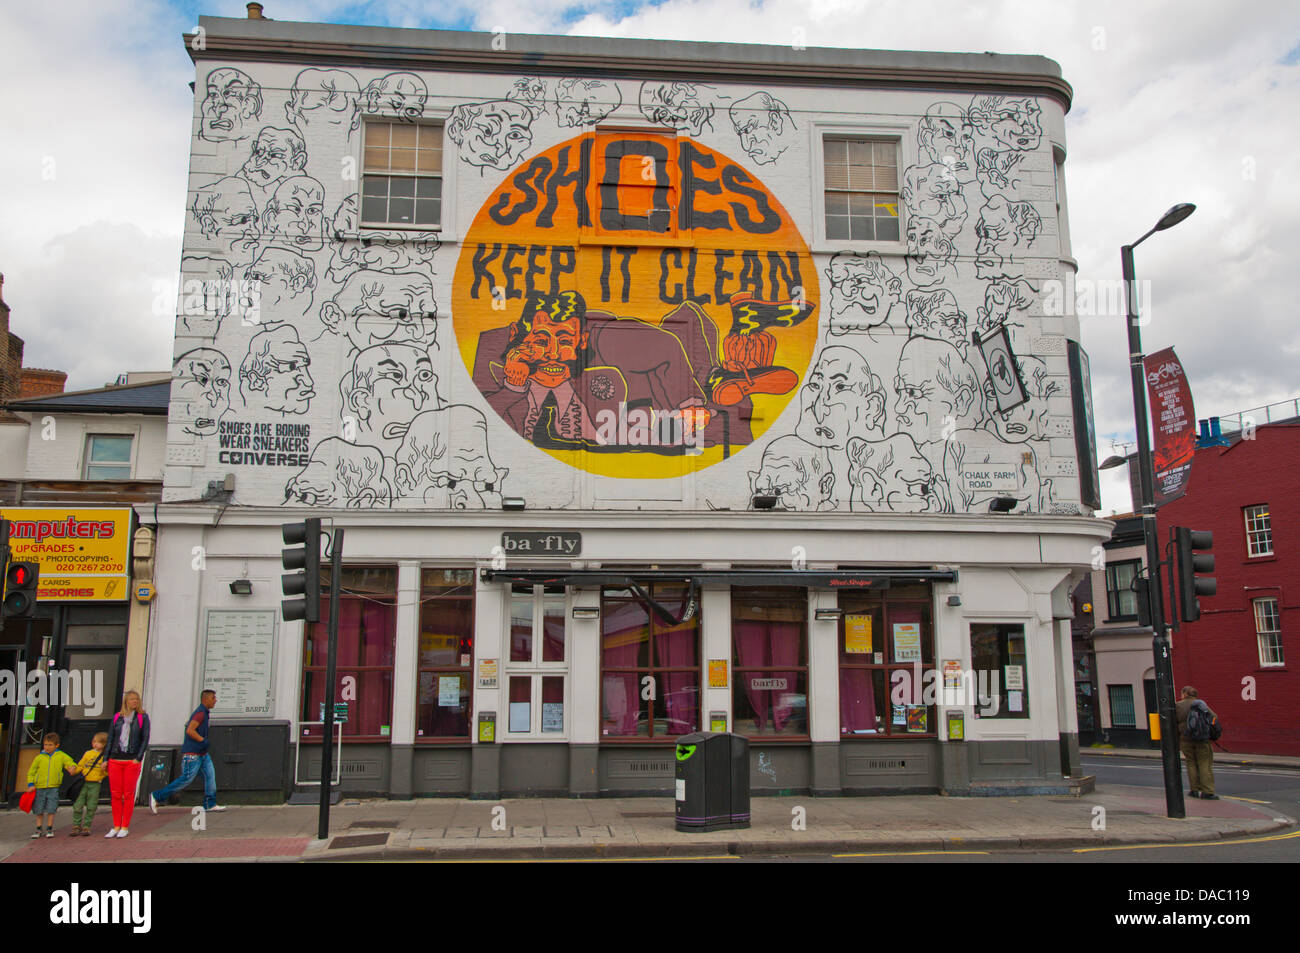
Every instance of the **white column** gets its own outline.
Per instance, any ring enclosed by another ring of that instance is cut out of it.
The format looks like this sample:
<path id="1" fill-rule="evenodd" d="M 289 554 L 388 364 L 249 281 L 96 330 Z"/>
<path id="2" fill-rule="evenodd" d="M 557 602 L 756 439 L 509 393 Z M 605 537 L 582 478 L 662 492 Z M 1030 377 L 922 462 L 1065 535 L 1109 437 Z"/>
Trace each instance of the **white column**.
<path id="1" fill-rule="evenodd" d="M 411 745 L 415 738 L 417 686 L 419 654 L 419 628 L 420 566 L 418 561 L 402 561 L 398 563 L 396 627 L 394 659 L 391 743 L 397 745 Z"/>
<path id="2" fill-rule="evenodd" d="M 809 644 L 809 678 L 808 687 L 809 729 L 812 742 L 838 742 L 840 727 L 838 661 L 838 620 L 815 621 L 815 613 L 818 608 L 837 608 L 839 594 L 833 590 L 809 590 L 808 622 Z"/>
<path id="3" fill-rule="evenodd" d="M 729 587 L 704 587 L 701 596 L 701 608 L 702 693 L 701 730 L 710 730 L 710 711 L 726 712 L 728 729 L 734 731 L 731 689 L 735 676 L 732 666 L 731 637 L 731 592 Z M 724 688 L 709 688 L 709 660 L 725 660 L 728 674 L 728 686 Z"/>
<path id="4" fill-rule="evenodd" d="M 566 608 L 568 614 L 569 660 L 569 692 L 570 706 L 568 729 L 570 741 L 577 744 L 594 744 L 600 741 L 600 675 L 601 619 L 574 619 L 571 612 L 574 606 L 601 606 L 601 592 L 600 588 L 573 588 Z"/>
<path id="5" fill-rule="evenodd" d="M 508 718 L 503 699 L 508 698 L 505 672 L 506 648 L 506 605 L 509 587 L 498 583 L 485 583 L 478 579 L 476 583 L 473 694 L 473 710 L 474 723 L 471 727 L 471 741 L 477 745 L 478 733 L 478 714 L 483 711 L 496 711 L 496 739 L 499 744 L 503 740 Z M 479 688 L 479 662 L 485 659 L 496 660 L 499 689 Z M 479 569 L 475 569 L 477 579 Z"/>

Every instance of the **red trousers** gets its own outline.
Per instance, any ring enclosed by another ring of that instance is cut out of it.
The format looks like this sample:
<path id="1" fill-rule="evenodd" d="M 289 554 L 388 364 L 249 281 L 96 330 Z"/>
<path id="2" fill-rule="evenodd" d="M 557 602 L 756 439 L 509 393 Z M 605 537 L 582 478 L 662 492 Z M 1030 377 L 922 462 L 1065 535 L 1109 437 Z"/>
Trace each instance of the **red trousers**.
<path id="1" fill-rule="evenodd" d="M 137 783 L 142 767 L 140 763 L 126 759 L 109 759 L 107 773 L 109 782 L 113 827 L 118 828 L 129 828 L 133 811 Z"/>

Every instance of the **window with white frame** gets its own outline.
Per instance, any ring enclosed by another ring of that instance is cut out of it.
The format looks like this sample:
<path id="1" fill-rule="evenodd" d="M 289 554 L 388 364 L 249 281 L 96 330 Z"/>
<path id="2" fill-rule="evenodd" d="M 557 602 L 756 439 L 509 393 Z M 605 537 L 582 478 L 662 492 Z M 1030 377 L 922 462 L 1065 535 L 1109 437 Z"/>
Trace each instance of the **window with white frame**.
<path id="1" fill-rule="evenodd" d="M 900 241 L 899 208 L 899 142 L 895 139 L 828 136 L 823 140 L 825 223 L 826 238 L 830 240 L 875 241 Z"/>
<path id="2" fill-rule="evenodd" d="M 111 435 L 92 435 L 87 436 L 84 470 L 84 480 L 131 480 L 131 471 L 132 435 L 115 434 Z"/>
<path id="3" fill-rule="evenodd" d="M 1273 555 L 1273 542 L 1271 530 L 1271 524 L 1268 503 L 1245 507 L 1244 514 L 1249 557 Z"/>
<path id="4" fill-rule="evenodd" d="M 363 168 L 361 195 L 361 224 L 367 227 L 435 229 L 441 221 L 442 193 L 443 130 L 441 125 L 369 120 L 364 125 Z"/>
<path id="5" fill-rule="evenodd" d="M 1285 664 L 1281 637 L 1278 598 L 1270 597 L 1253 600 L 1253 604 L 1259 652 L 1260 666 L 1280 666 Z"/>
<path id="6" fill-rule="evenodd" d="M 505 737 L 509 739 L 534 738 L 562 740 L 566 733 L 567 630 L 565 590 L 561 587 L 525 586 L 513 586 L 510 598 L 509 645 L 505 669 L 508 706 Z"/>

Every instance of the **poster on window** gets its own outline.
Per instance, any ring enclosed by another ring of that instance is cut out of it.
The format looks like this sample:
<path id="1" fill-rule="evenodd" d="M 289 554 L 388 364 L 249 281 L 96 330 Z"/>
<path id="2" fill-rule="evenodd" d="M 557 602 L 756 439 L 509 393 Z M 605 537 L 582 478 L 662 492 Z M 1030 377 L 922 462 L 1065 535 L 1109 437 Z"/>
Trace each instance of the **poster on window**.
<path id="1" fill-rule="evenodd" d="M 1018 665 L 1004 666 L 1005 685 L 1008 690 L 1024 690 L 1024 680 L 1023 667 Z"/>
<path id="2" fill-rule="evenodd" d="M 438 703 L 440 707 L 458 708 L 460 706 L 461 684 L 460 676 L 440 676 L 438 680 Z"/>
<path id="3" fill-rule="evenodd" d="M 926 732 L 928 729 L 928 709 L 923 705 L 908 705 L 906 708 L 906 726 L 908 732 Z"/>
<path id="4" fill-rule="evenodd" d="M 894 654 L 894 662 L 910 662 L 922 660 L 921 648 L 920 623 L 894 623 L 893 628 Z"/>
<path id="5" fill-rule="evenodd" d="M 872 617 L 868 614 L 851 614 L 845 616 L 845 654 L 872 654 Z"/>
<path id="6" fill-rule="evenodd" d="M 542 732 L 563 732 L 563 712 L 564 706 L 562 702 L 542 702 Z"/>
<path id="7" fill-rule="evenodd" d="M 530 728 L 530 702 L 509 702 L 509 731 L 514 732 L 528 732 Z"/>

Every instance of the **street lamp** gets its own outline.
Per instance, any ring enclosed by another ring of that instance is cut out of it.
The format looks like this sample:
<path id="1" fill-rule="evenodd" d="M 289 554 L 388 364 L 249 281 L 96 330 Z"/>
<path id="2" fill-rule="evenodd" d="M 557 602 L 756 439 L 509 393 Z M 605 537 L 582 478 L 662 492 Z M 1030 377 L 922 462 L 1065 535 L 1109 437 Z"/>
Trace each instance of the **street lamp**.
<path id="1" fill-rule="evenodd" d="M 1141 346 L 1133 256 L 1133 249 L 1156 231 L 1168 229 L 1187 218 L 1196 208 L 1191 203 L 1181 203 L 1168 210 L 1156 224 L 1136 241 L 1121 248 L 1122 269 L 1126 295 L 1131 376 L 1135 415 L 1142 524 L 1149 578 L 1146 592 L 1153 632 L 1153 645 L 1167 811 L 1169 818 L 1182 818 L 1186 816 L 1181 782 L 1170 648 L 1165 628 L 1160 572 L 1160 550 L 1157 532 L 1153 465 L 1148 428 L 1144 360 Z"/>

